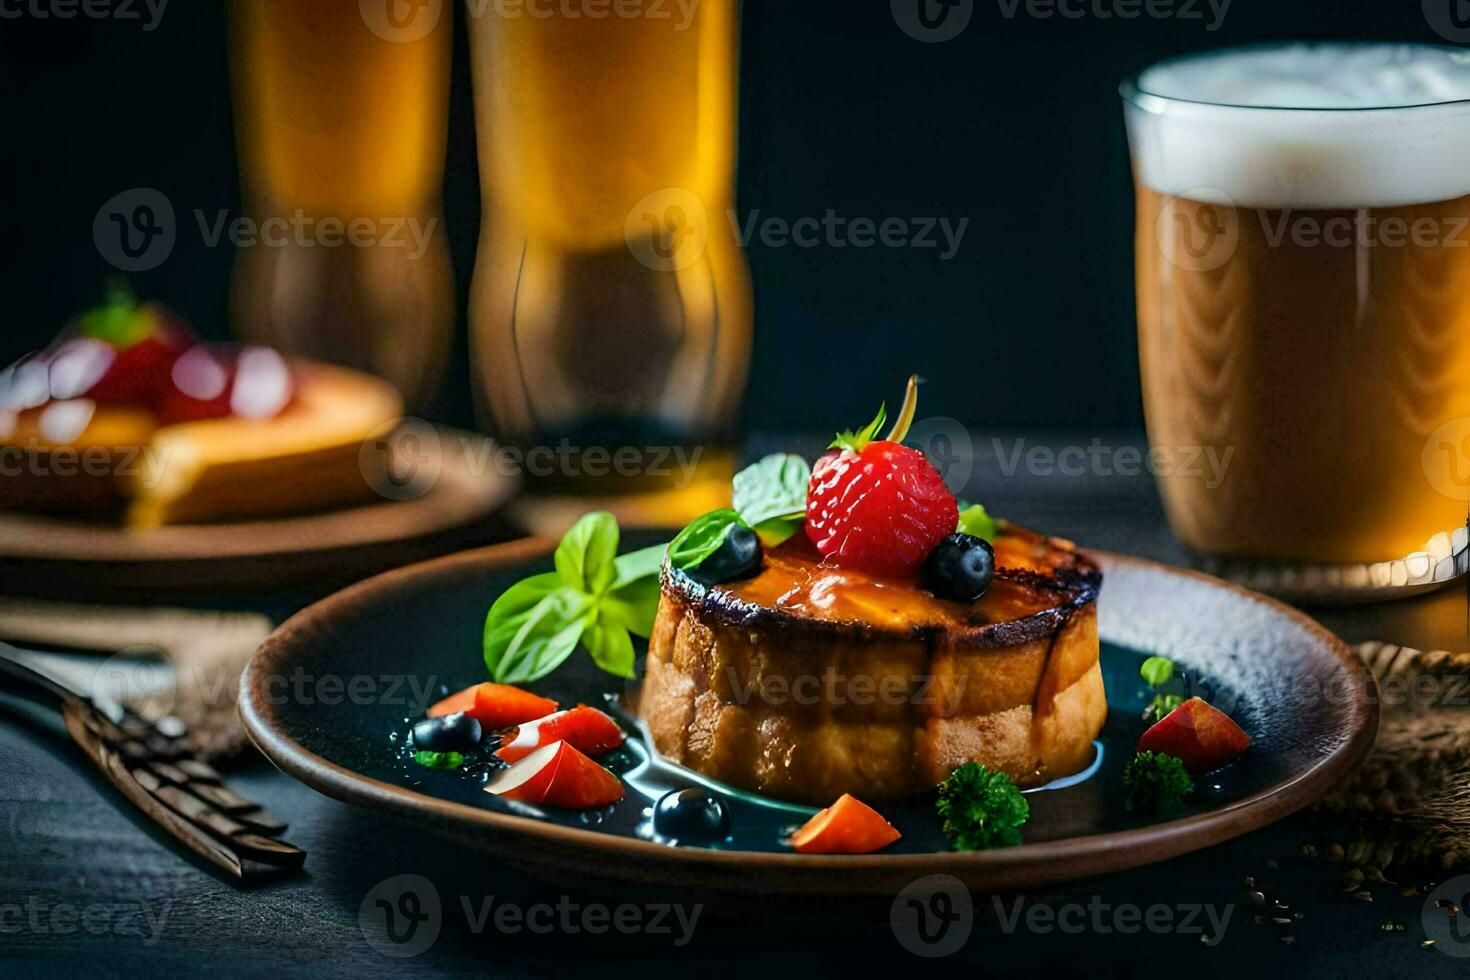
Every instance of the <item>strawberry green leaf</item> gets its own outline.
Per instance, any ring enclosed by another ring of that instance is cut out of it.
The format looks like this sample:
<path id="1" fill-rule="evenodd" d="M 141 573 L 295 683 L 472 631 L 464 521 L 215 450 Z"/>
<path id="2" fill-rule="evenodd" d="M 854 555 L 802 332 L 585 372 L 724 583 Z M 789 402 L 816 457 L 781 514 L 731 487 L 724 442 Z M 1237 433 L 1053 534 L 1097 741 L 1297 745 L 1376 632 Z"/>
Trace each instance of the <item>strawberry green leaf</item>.
<path id="1" fill-rule="evenodd" d="M 997 521 L 989 515 L 983 505 L 964 505 L 959 512 L 957 528 L 958 532 L 980 538 L 993 544 L 999 530 Z"/>
<path id="2" fill-rule="evenodd" d="M 859 452 L 874 439 L 887 420 L 886 403 L 883 403 L 873 421 L 857 432 L 849 431 L 840 432 L 828 448 L 848 449 L 854 452 Z"/>

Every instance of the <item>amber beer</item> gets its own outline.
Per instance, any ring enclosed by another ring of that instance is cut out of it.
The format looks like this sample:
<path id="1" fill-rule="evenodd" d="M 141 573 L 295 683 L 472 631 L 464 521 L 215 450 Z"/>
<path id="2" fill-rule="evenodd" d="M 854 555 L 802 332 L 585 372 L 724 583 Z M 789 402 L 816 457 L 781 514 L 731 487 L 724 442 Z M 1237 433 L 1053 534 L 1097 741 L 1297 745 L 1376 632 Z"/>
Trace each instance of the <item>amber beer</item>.
<path id="1" fill-rule="evenodd" d="M 1252 48 L 1163 63 L 1124 89 L 1136 180 L 1136 267 L 1140 354 L 1150 444 L 1170 454 L 1205 446 L 1229 461 L 1222 474 L 1163 471 L 1159 480 L 1171 523 L 1182 542 L 1205 555 L 1263 561 L 1222 566 L 1282 569 L 1257 583 L 1341 596 L 1442 581 L 1462 569 L 1470 467 L 1470 172 L 1470 102 L 1442 100 L 1445 90 L 1470 98 L 1470 71 L 1438 50 L 1384 46 Z M 1435 78 L 1437 99 L 1414 90 L 1415 78 Z"/>
<path id="2" fill-rule="evenodd" d="M 234 93 L 247 210 L 255 220 L 306 218 L 316 229 L 326 219 L 360 223 L 358 242 L 302 243 L 293 231 L 283 245 L 256 245 L 239 251 L 234 286 L 237 327 L 248 337 L 293 351 L 367 368 L 399 384 L 412 404 L 423 402 L 437 385 L 452 329 L 452 285 L 440 201 L 445 147 L 452 9 L 445 0 L 236 0 L 232 9 Z"/>
<path id="3" fill-rule="evenodd" d="M 738 0 L 617 4 L 530 0 L 523 5 L 487 1 L 469 4 L 484 214 L 471 306 L 472 342 L 479 392 L 496 434 L 518 444 L 633 451 L 650 464 L 671 446 L 700 457 L 704 474 L 728 472 L 727 444 L 744 385 L 753 324 L 748 268 L 728 215 L 733 203 Z M 552 473 L 528 473 L 539 489 L 595 494 L 689 489 L 673 468 L 635 465 L 616 473 L 578 464 Z"/>

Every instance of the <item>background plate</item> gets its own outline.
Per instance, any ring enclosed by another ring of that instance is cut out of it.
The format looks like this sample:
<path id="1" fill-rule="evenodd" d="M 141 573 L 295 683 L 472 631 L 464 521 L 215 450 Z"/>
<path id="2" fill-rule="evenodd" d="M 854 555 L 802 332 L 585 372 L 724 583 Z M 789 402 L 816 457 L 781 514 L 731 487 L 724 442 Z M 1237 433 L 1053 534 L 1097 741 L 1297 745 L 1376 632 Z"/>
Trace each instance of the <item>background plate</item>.
<path id="1" fill-rule="evenodd" d="M 880 807 L 905 837 L 884 853 L 860 856 L 801 856 L 779 845 L 782 828 L 802 822 L 799 815 L 735 805 L 735 838 L 719 849 L 673 847 L 646 839 L 646 799 L 633 787 L 623 801 L 604 813 L 527 816 L 462 775 L 428 772 L 401 758 L 397 746 L 424 702 L 484 678 L 479 649 L 485 611 L 498 592 L 523 576 L 551 568 L 549 541 L 527 540 L 457 555 L 379 576 L 315 604 L 282 625 L 263 647 L 242 679 L 240 710 L 251 738 L 283 770 L 331 797 L 391 812 L 505 860 L 585 877 L 752 893 L 892 895 L 922 874 L 952 873 L 974 889 L 1011 889 L 1108 872 L 1163 859 L 1239 835 L 1311 803 L 1361 760 L 1376 732 L 1377 710 L 1371 678 L 1360 660 L 1323 628 L 1287 606 L 1205 576 L 1117 555 L 1095 554 L 1105 570 L 1099 609 L 1110 710 L 1102 768 L 1093 778 L 1068 788 L 1028 794 L 1033 812 L 1021 847 L 970 853 L 948 851 L 929 798 Z M 1136 742 L 1145 692 L 1135 670 L 1141 656 L 1164 653 L 1181 663 L 1199 692 L 1232 714 L 1253 739 L 1251 752 L 1199 785 L 1191 806 L 1166 822 L 1152 823 L 1125 807 L 1120 773 Z M 537 688 L 567 703 L 594 702 L 621 685 L 578 654 Z"/>
<path id="2" fill-rule="evenodd" d="M 89 598 L 101 593 L 110 597 L 276 590 L 303 585 L 342 585 L 387 568 L 508 537 L 507 529 L 491 520 L 515 494 L 517 481 L 494 468 L 489 441 L 472 433 L 438 429 L 438 446 L 422 443 L 438 462 L 437 478 L 422 496 L 403 500 L 386 500 L 326 512 L 248 522 L 170 526 L 143 532 L 129 531 L 119 526 L 0 511 L 0 593 Z"/>

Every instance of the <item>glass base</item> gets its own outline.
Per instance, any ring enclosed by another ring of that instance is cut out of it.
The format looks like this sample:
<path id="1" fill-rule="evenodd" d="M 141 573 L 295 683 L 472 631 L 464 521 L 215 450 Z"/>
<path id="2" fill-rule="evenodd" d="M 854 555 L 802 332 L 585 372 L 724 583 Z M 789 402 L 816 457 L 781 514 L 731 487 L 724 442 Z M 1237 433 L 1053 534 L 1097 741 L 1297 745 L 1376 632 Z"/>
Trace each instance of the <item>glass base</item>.
<path id="1" fill-rule="evenodd" d="M 1347 604 L 1391 600 L 1437 589 L 1465 574 L 1470 563 L 1470 534 L 1465 526 L 1434 535 L 1421 550 L 1398 559 L 1367 563 L 1325 564 L 1301 563 L 1190 552 L 1194 564 L 1202 571 L 1293 603 Z"/>

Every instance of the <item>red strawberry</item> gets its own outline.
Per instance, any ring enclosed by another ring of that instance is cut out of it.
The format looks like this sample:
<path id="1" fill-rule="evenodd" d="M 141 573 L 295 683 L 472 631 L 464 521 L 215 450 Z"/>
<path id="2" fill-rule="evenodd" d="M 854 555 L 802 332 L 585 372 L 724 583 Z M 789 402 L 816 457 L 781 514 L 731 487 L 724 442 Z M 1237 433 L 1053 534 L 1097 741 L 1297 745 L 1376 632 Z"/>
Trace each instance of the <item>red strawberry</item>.
<path id="1" fill-rule="evenodd" d="M 288 365 L 280 355 L 270 348 L 216 346 L 198 343 L 174 362 L 158 403 L 159 422 L 164 425 L 234 416 L 249 418 L 269 418 L 279 413 L 292 398 L 294 386 Z"/>
<path id="2" fill-rule="evenodd" d="M 885 408 L 862 432 L 840 434 L 831 451 L 816 462 L 808 489 L 805 531 L 824 558 L 839 566 L 885 576 L 914 576 L 931 550 L 942 538 L 954 532 L 958 521 L 958 504 L 937 470 L 920 451 L 900 445 L 916 409 L 917 377 L 911 378 L 902 411 L 886 440 L 873 440 L 886 419 Z"/>
<path id="3" fill-rule="evenodd" d="M 62 350 L 68 355 L 64 366 L 81 366 L 79 355 L 90 351 L 89 344 L 106 345 L 115 353 L 108 361 L 93 359 L 100 370 L 84 393 L 85 397 L 100 403 L 151 404 L 167 390 L 174 362 L 196 339 L 186 324 L 161 306 L 152 303 L 139 305 L 124 284 L 110 284 L 104 304 L 88 311 L 77 321 L 81 339 L 67 344 Z"/>

